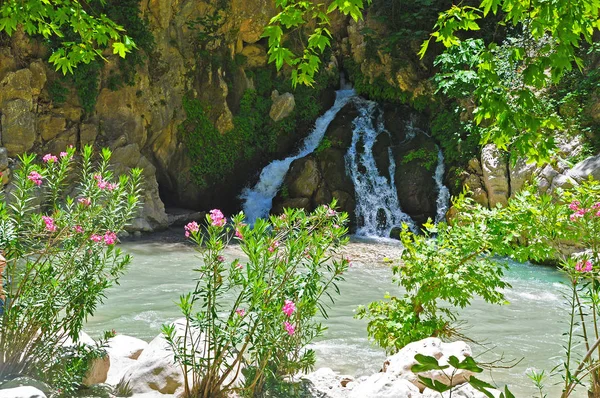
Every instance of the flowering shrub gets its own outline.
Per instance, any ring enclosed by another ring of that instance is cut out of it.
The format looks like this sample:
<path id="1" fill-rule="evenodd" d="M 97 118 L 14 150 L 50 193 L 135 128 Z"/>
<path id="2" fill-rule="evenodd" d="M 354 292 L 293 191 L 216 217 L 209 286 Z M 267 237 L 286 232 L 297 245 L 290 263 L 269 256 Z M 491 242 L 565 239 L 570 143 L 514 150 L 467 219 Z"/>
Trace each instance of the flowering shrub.
<path id="1" fill-rule="evenodd" d="M 81 152 L 81 162 L 75 162 L 75 150 L 71 147 L 57 156 L 49 154 L 43 157 L 43 164 L 35 164 L 35 155 L 23 155 L 14 174 L 13 184 L 7 192 L 2 192 L 3 199 L 0 203 L 0 244 L 7 262 L 0 264 L 0 379 L 21 374 L 27 374 L 53 382 L 60 379 L 69 386 L 73 380 L 65 380 L 61 343 L 68 337 L 76 343 L 85 318 L 92 314 L 103 298 L 104 291 L 119 279 L 130 259 L 115 247 L 116 235 L 136 213 L 139 201 L 141 169 L 132 169 L 130 176 L 122 175 L 115 179 L 109 168 L 110 150 L 102 150 L 98 164 L 92 161 L 92 149 L 88 146 Z"/>
<path id="2" fill-rule="evenodd" d="M 314 352 L 305 346 L 324 332 L 324 327 L 314 318 L 318 311 L 326 317 L 325 299 L 333 301 L 330 290 L 338 291 L 337 287 L 349 265 L 348 260 L 339 255 L 339 250 L 347 241 L 345 223 L 348 215 L 335 212 L 332 208 L 325 206 L 308 215 L 301 210 L 289 209 L 279 217 L 272 216 L 269 220 L 258 220 L 252 228 L 243 223 L 243 213 L 234 217 L 230 226 L 220 210 L 211 210 L 203 230 L 195 221 L 185 226 L 185 235 L 197 244 L 197 249 L 202 255 L 202 262 L 198 269 L 198 281 L 194 291 L 181 297 L 179 305 L 186 320 L 185 333 L 178 333 L 174 325 L 163 325 L 163 331 L 174 352 L 175 361 L 183 368 L 187 396 L 214 397 L 234 389 L 252 394 L 263 389 L 266 381 L 310 369 L 315 363 Z M 222 252 L 233 235 L 247 258 L 226 262 Z M 244 386 L 237 384 L 243 366 Z"/>

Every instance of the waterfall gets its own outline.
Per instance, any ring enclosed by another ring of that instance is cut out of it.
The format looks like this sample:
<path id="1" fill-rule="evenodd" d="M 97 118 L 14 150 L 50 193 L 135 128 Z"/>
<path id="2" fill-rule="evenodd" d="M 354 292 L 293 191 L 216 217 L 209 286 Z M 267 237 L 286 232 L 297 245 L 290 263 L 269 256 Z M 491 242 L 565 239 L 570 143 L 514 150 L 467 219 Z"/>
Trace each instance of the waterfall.
<path id="1" fill-rule="evenodd" d="M 353 122 L 354 126 L 351 146 L 346 155 L 346 163 L 347 171 L 354 183 L 356 203 L 357 235 L 367 236 L 388 237 L 392 228 L 406 223 L 413 229 L 415 228 L 413 220 L 401 210 L 394 179 L 394 175 L 396 166 L 391 149 L 388 149 L 390 178 L 380 175 L 373 154 L 373 147 L 379 134 L 389 134 L 385 129 L 383 121 L 383 111 L 377 108 L 377 103 L 359 98 L 354 98 L 359 115 Z"/>
<path id="2" fill-rule="evenodd" d="M 332 107 L 316 120 L 314 129 L 305 140 L 302 147 L 297 154 L 284 159 L 274 161 L 264 168 L 261 173 L 257 184 L 251 188 L 245 188 L 240 196 L 243 200 L 243 210 L 249 223 L 253 223 L 258 218 L 264 218 L 268 216 L 272 205 L 272 201 L 279 189 L 292 162 L 297 159 L 307 156 L 317 148 L 329 125 L 336 115 L 348 102 L 355 94 L 352 89 L 344 89 L 336 91 L 336 99 Z"/>
<path id="3" fill-rule="evenodd" d="M 435 223 L 445 221 L 446 212 L 448 211 L 450 199 L 450 193 L 448 188 L 444 185 L 443 180 L 445 171 L 444 162 L 444 157 L 441 149 L 438 146 L 438 163 L 435 171 L 434 178 L 436 185 L 438 189 L 438 196 L 436 201 L 436 205 L 437 209 L 436 212 Z"/>

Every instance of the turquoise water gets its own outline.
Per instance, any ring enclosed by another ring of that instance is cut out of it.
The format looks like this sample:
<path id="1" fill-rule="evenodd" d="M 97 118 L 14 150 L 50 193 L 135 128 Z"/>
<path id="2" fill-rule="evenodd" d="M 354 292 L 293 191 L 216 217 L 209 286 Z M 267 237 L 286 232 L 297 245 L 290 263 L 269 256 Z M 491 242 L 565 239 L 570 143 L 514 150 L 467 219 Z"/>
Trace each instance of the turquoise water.
<path id="1" fill-rule="evenodd" d="M 463 333 L 486 346 L 472 346 L 476 355 L 492 350 L 481 357 L 480 361 L 491 361 L 503 354 L 505 359 L 523 359 L 511 369 L 497 369 L 483 377 L 500 385 L 508 384 L 517 397 L 531 397 L 535 391 L 525 374 L 526 368 L 546 369 L 548 373 L 560 360 L 562 352 L 561 344 L 565 328 L 566 310 L 561 294 L 562 275 L 552 268 L 525 264 L 511 263 L 507 278 L 514 288 L 505 292 L 510 305 L 494 306 L 477 299 L 472 306 L 461 311 L 459 319 L 467 321 L 469 325 Z M 140 241 L 121 244 L 122 248 L 133 256 L 133 262 L 120 284 L 109 291 L 105 302 L 86 326 L 87 332 L 96 337 L 104 330 L 114 329 L 120 333 L 151 340 L 159 333 L 161 324 L 180 317 L 175 301 L 183 293 L 193 288 L 195 275 L 192 270 L 199 261 L 193 248 L 184 244 Z M 385 358 L 384 352 L 371 344 L 366 337 L 366 322 L 353 319 L 356 306 L 382 298 L 385 292 L 398 293 L 399 289 L 391 283 L 391 271 L 382 261 L 383 257 L 398 258 L 401 249 L 396 243 L 353 242 L 348 247 L 348 253 L 353 259 L 353 265 L 340 287 L 342 294 L 329 312 L 329 318 L 324 322 L 329 328 L 322 340 L 314 344 L 318 359 L 318 366 L 328 366 L 341 373 L 358 376 L 379 371 Z M 560 396 L 560 386 L 553 385 L 559 378 L 548 382 L 548 397 Z M 232 247 L 225 254 L 229 260 L 241 255 L 239 249 Z"/>

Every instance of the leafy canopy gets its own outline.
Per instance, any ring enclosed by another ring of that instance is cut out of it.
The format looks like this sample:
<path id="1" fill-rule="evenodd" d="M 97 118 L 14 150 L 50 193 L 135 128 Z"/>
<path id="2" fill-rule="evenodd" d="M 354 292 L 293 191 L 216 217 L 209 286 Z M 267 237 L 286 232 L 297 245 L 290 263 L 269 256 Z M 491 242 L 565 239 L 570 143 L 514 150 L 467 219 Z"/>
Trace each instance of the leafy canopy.
<path id="1" fill-rule="evenodd" d="M 124 33 L 124 29 L 102 13 L 97 13 L 93 6 L 97 4 L 103 6 L 107 4 L 105 0 L 4 0 L 0 6 L 0 33 L 4 32 L 10 37 L 21 27 L 29 36 L 40 35 L 47 39 L 54 37 L 62 38 L 76 36 L 77 40 L 63 40 L 61 47 L 54 50 L 49 60 L 59 70 L 64 74 L 73 72 L 73 68 L 82 63 L 87 64 L 98 57 L 103 58 L 102 50 L 110 45 L 114 54 L 118 54 L 122 58 L 136 46 L 133 40 Z"/>
<path id="2" fill-rule="evenodd" d="M 502 24 L 521 29 L 526 39 L 505 44 L 510 64 L 522 77 L 521 84 L 516 87 L 501 76 L 496 43 L 491 42 L 478 49 L 478 62 L 469 69 L 474 75 L 468 77 L 478 82 L 473 94 L 475 106 L 473 117 L 477 124 L 486 127 L 481 140 L 485 142 L 493 142 L 503 149 L 511 149 L 517 155 L 526 156 L 533 161 L 541 162 L 547 159 L 555 146 L 551 132 L 562 127 L 560 119 L 556 114 L 545 107 L 540 94 L 560 81 L 563 76 L 575 66 L 583 69 L 583 60 L 577 55 L 577 50 L 584 42 L 592 43 L 594 34 L 600 27 L 600 0 L 483 0 L 479 7 L 465 6 L 454 6 L 440 14 L 429 39 L 423 43 L 419 56 L 424 56 L 431 41 L 442 43 L 448 52 L 463 45 L 460 31 L 476 31 L 480 29 L 480 20 L 491 14 L 498 15 Z M 466 71 L 461 71 L 462 77 L 466 75 Z"/>
<path id="3" fill-rule="evenodd" d="M 371 0 L 332 0 L 329 5 L 302 0 L 276 0 L 276 6 L 282 10 L 271 19 L 269 25 L 264 29 L 263 37 L 268 38 L 269 52 L 269 62 L 274 63 L 279 70 L 285 64 L 292 67 L 292 83 L 294 87 L 299 83 L 304 85 L 313 86 L 315 73 L 318 72 L 321 61 L 320 57 L 331 44 L 332 35 L 328 28 L 330 24 L 329 14 L 337 10 L 346 16 L 350 16 L 356 21 L 362 18 L 362 12 L 366 3 L 370 4 Z M 297 54 L 285 44 L 286 35 L 300 30 L 313 21 L 315 28 L 309 33 L 301 53 Z"/>

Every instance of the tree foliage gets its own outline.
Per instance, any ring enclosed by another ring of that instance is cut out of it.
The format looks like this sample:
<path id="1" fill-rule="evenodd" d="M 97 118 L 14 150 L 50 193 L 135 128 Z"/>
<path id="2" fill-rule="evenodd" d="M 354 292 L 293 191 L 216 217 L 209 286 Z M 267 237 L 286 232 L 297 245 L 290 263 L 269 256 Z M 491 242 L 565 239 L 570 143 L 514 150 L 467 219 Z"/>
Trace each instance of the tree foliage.
<path id="1" fill-rule="evenodd" d="M 330 14 L 335 11 L 339 11 L 344 15 L 352 17 L 356 21 L 362 18 L 362 14 L 365 4 L 369 4 L 372 0 L 334 0 L 329 3 L 316 3 L 305 0 L 276 0 L 276 5 L 282 10 L 273 17 L 264 32 L 263 37 L 268 38 L 269 52 L 269 63 L 275 63 L 277 69 L 281 69 L 284 64 L 292 67 L 292 80 L 293 86 L 300 84 L 312 86 L 314 81 L 314 76 L 318 72 L 321 61 L 320 56 L 331 44 L 332 35 L 328 28 L 330 24 Z M 301 52 L 297 54 L 285 44 L 286 34 L 296 31 L 300 31 L 310 22 L 315 26 L 309 33 Z"/>
<path id="2" fill-rule="evenodd" d="M 96 6 L 106 6 L 106 0 L 7 0 L 0 3 L 0 31 L 12 36 L 20 28 L 30 36 L 40 35 L 47 39 L 55 37 L 62 38 L 69 34 L 75 34 L 77 40 L 62 41 L 61 46 L 54 50 L 49 60 L 59 70 L 64 74 L 73 72 L 73 68 L 82 63 L 86 64 L 98 58 L 103 58 L 102 51 L 110 45 L 113 53 L 123 58 L 136 46 L 133 40 L 124 33 L 124 29 L 105 15 L 96 11 Z"/>
<path id="3" fill-rule="evenodd" d="M 583 69 L 583 61 L 576 51 L 584 42 L 592 43 L 594 34 L 600 27 L 600 0 L 483 0 L 479 7 L 465 6 L 454 6 L 440 14 L 430 38 L 424 42 L 419 55 L 424 56 L 431 41 L 443 43 L 447 54 L 464 45 L 463 31 L 479 31 L 482 19 L 492 14 L 501 16 L 501 23 L 522 30 L 524 39 L 507 43 L 505 49 L 510 64 L 521 77 L 519 85 L 515 86 L 503 78 L 499 64 L 503 59 L 497 55 L 498 44 L 493 42 L 485 43 L 478 50 L 478 62 L 461 71 L 459 77 L 477 80 L 477 84 L 472 94 L 475 103 L 473 118 L 477 124 L 485 127 L 482 142 L 493 142 L 503 149 L 511 149 L 514 153 L 539 162 L 547 159 L 555 146 L 552 136 L 553 131 L 562 127 L 561 119 L 554 112 L 549 111 L 540 97 L 540 93 L 558 83 L 564 75 L 575 67 Z"/>

